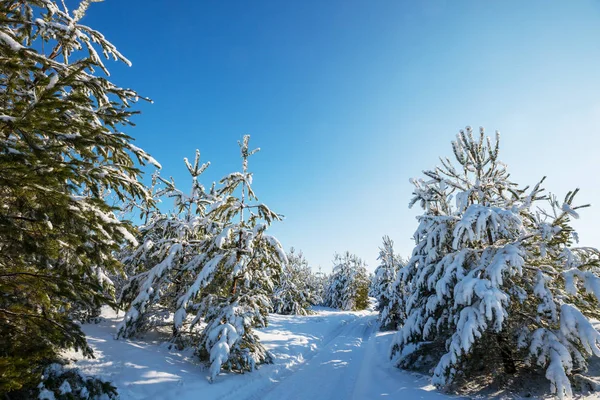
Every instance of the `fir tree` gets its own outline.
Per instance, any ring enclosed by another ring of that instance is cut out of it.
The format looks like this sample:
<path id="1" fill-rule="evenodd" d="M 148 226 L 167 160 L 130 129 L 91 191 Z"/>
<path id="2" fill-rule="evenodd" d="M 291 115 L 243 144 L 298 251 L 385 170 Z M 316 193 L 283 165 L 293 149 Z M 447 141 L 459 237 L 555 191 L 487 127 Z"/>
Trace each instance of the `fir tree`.
<path id="1" fill-rule="evenodd" d="M 329 282 L 326 290 L 324 303 L 327 306 L 344 310 L 363 310 L 367 308 L 368 304 L 368 294 L 370 283 L 364 261 L 354 255 L 346 251 L 343 255 L 337 254 L 334 255 L 334 267 L 332 273 L 329 278 Z"/>
<path id="2" fill-rule="evenodd" d="M 102 34 L 79 23 L 90 2 L 84 1 L 74 13 L 50 0 L 13 1 L 0 1 L 0 151 L 0 291 L 3 295 L 0 305 L 0 392 L 4 393 L 21 389 L 33 397 L 45 366 L 56 360 L 61 349 L 74 348 L 91 357 L 92 351 L 73 316 L 85 314 L 110 301 L 106 273 L 117 272 L 121 267 L 114 254 L 125 240 L 135 241 L 130 223 L 118 221 L 105 198 L 109 193 L 119 201 L 151 201 L 147 189 L 138 179 L 140 174 L 135 162 L 156 162 L 131 143 L 131 138 L 119 130 L 124 125 L 131 125 L 131 105 L 140 98 L 134 90 L 117 87 L 102 75 L 108 73 L 99 54 L 130 64 Z"/>
<path id="3" fill-rule="evenodd" d="M 398 271 L 404 264 L 399 256 L 394 253 L 393 242 L 388 236 L 383 236 L 383 245 L 380 249 L 379 258 L 380 264 L 376 269 L 374 273 L 372 288 L 372 296 L 378 300 L 377 311 L 379 311 L 380 327 L 384 330 L 397 329 L 398 325 L 401 321 L 401 302 L 402 296 L 400 291 L 393 285 L 397 277 Z"/>
<path id="4" fill-rule="evenodd" d="M 302 252 L 296 252 L 294 248 L 291 248 L 287 255 L 288 262 L 284 268 L 279 282 L 276 286 L 274 291 L 273 300 L 274 311 L 279 314 L 291 315 L 306 315 L 311 313 L 309 306 L 319 304 L 322 300 L 317 293 L 318 289 L 314 278 L 308 263 L 304 257 Z"/>
<path id="5" fill-rule="evenodd" d="M 403 300 L 405 319 L 395 338 L 392 355 L 399 367 L 414 368 L 427 361 L 434 361 L 433 382 L 438 386 L 449 387 L 483 373 L 510 375 L 542 369 L 551 384 L 551 391 L 560 397 L 572 395 L 569 377 L 575 371 L 584 370 L 590 355 L 600 355 L 600 335 L 591 324 L 591 319 L 598 319 L 600 295 L 599 254 L 596 249 L 574 247 L 575 232 L 569 222 L 578 216 L 573 202 L 576 191 L 570 192 L 561 203 L 553 196 L 545 196 L 540 182 L 530 190 L 520 189 L 510 181 L 506 166 L 498 160 L 498 136 L 495 144 L 481 132 L 478 140 L 473 138 L 471 128 L 459 134 L 452 147 L 459 166 L 454 166 L 449 159 L 442 159 L 442 166 L 426 172 L 427 180 L 414 180 L 414 196 L 410 204 L 420 204 L 424 211 L 414 237 L 416 243 L 411 260 L 400 272 L 399 280 L 408 293 Z"/>

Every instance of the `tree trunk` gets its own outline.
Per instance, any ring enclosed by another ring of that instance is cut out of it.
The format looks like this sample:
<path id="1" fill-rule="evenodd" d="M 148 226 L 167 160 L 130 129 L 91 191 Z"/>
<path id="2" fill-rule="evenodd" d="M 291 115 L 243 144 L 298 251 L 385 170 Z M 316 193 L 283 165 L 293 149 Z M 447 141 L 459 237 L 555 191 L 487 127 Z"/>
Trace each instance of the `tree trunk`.
<path id="1" fill-rule="evenodd" d="M 232 290 L 231 294 L 235 296 L 236 292 L 237 284 L 237 278 L 234 278 L 233 283 Z"/>

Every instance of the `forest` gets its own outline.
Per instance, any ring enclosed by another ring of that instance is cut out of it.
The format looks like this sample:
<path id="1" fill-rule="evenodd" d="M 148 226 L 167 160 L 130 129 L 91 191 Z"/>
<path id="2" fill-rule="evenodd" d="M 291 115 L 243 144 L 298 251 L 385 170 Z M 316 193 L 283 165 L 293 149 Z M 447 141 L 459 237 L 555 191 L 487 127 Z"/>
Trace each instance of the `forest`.
<path id="1" fill-rule="evenodd" d="M 501 135 L 466 127 L 449 140 L 438 164 L 410 181 L 413 191 L 399 202 L 419 212 L 416 221 L 407 221 L 413 231 L 412 254 L 399 254 L 392 239 L 383 231 L 375 269 L 349 249 L 332 253 L 331 272 L 320 272 L 294 243 L 283 243 L 272 232 L 287 210 L 271 210 L 254 191 L 253 163 L 271 143 L 255 143 L 249 134 L 221 150 L 240 167 L 214 182 L 204 177 L 213 165 L 201 155 L 202 148 L 181 157 L 189 177 L 185 183 L 162 174 L 161 162 L 133 143 L 139 103 L 151 100 L 111 80 L 106 62 L 130 63 L 103 34 L 79 21 L 93 9 L 93 1 L 82 0 L 74 10 L 52 0 L 0 0 L 0 393 L 4 399 L 44 399 L 191 398 L 202 392 L 208 398 L 372 398 L 386 394 L 394 398 L 465 396 L 591 398 L 600 387 L 600 251 L 580 244 L 573 222 L 584 217 L 589 205 L 578 202 L 578 187 L 559 196 L 545 189 L 545 176 L 534 182 L 514 182 L 502 157 Z"/>

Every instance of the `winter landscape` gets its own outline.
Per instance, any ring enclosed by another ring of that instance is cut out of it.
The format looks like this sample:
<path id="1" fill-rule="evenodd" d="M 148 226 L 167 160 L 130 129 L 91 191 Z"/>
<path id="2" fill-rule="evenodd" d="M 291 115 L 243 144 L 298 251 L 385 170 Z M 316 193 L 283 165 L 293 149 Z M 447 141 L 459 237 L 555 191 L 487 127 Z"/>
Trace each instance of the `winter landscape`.
<path id="1" fill-rule="evenodd" d="M 600 398 L 600 212 L 590 205 L 598 198 L 599 90 L 596 34 L 600 34 L 600 7 L 592 1 L 570 4 L 425 0 L 421 3 L 381 1 L 183 3 L 100 0 L 0 0 L 0 397 L 7 399 L 451 399 Z M 511 136 L 464 124 L 478 118 L 519 132 Z M 481 22 L 476 35 L 469 24 L 457 24 L 461 19 Z M 467 98 L 455 89 L 472 90 Z"/>

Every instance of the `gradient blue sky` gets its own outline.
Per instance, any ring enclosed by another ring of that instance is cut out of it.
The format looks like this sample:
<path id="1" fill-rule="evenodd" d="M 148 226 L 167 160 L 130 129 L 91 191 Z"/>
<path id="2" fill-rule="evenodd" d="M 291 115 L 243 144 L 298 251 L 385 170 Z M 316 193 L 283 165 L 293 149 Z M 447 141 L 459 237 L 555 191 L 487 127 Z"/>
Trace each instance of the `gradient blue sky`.
<path id="1" fill-rule="evenodd" d="M 132 68 L 110 63 L 113 80 L 154 99 L 154 104 L 141 105 L 136 127 L 127 131 L 163 165 L 163 173 L 186 187 L 189 181 L 182 159 L 200 149 L 203 159 L 213 163 L 204 177 L 207 184 L 240 167 L 236 141 L 248 132 L 254 145 L 263 148 L 250 162 L 258 198 L 287 218 L 270 230 L 287 247 L 302 249 L 312 266 L 330 270 L 333 252 L 348 250 L 364 258 L 373 271 L 382 235 L 390 234 L 402 256 L 410 256 L 417 212 L 406 207 L 412 193 L 409 177 L 419 177 L 422 170 L 436 165 L 438 156 L 452 156 L 450 142 L 460 128 L 469 125 L 502 132 L 501 154 L 517 184 L 531 184 L 548 174 L 546 188 L 561 195 L 571 188 L 581 187 L 580 202 L 598 203 L 596 207 L 582 211 L 582 219 L 576 222 L 583 244 L 600 246 L 600 177 L 600 1 L 356 1 L 352 0 L 244 1 L 107 1 L 92 5 L 83 22 L 103 32 L 133 63 Z"/>

